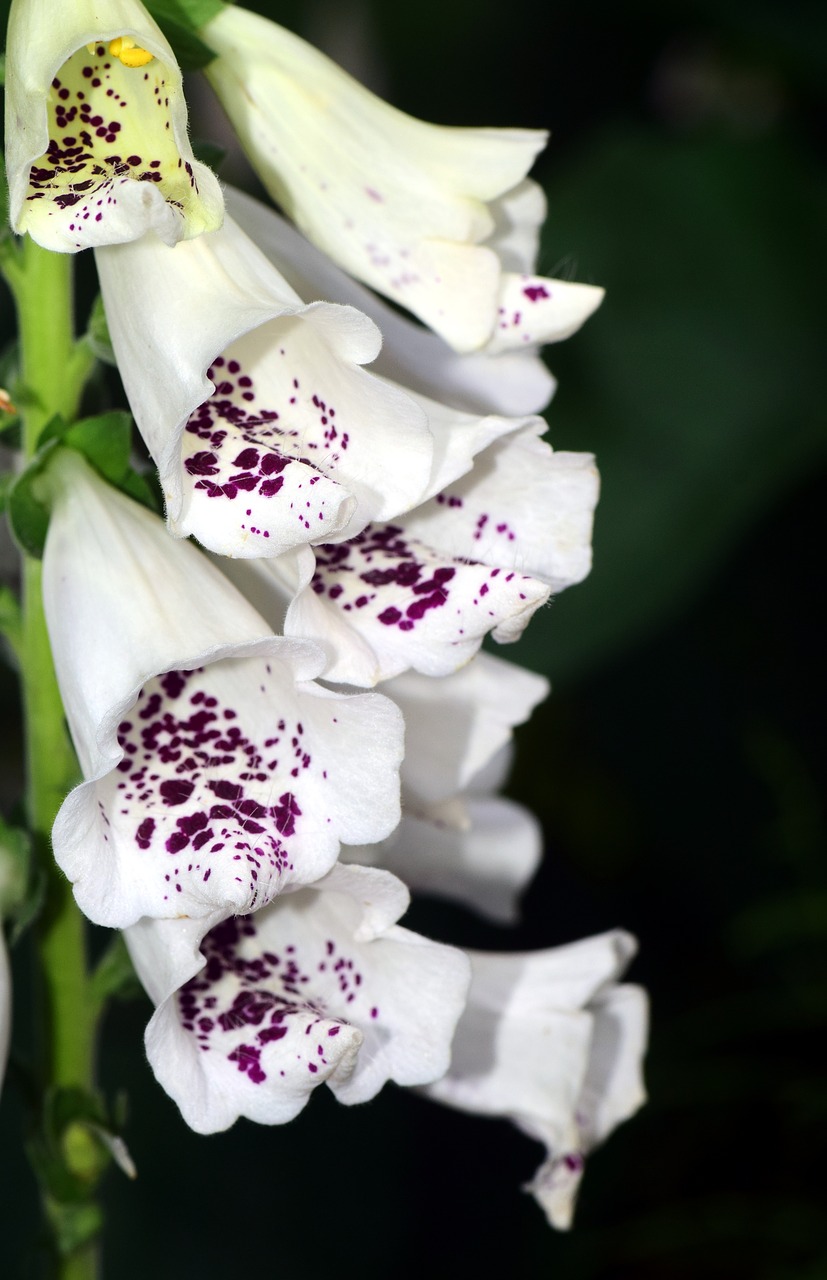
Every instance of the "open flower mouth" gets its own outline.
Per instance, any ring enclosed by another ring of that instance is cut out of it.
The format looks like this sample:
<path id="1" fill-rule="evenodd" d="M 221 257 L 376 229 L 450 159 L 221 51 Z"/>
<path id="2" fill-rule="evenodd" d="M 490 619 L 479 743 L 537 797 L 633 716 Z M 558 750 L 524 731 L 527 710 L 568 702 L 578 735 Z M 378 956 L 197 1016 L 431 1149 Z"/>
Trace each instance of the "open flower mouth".
<path id="1" fill-rule="evenodd" d="M 109 222 L 124 183 L 156 183 L 167 205 L 181 216 L 198 191 L 192 165 L 180 156 L 171 125 L 167 67 L 133 42 L 124 49 L 125 36 L 106 44 L 101 42 L 75 52 L 62 67 L 52 83 L 47 102 L 49 141 L 46 151 L 30 168 L 28 202 L 44 202 L 38 216 L 53 217 L 58 211 L 73 210 L 67 231 L 76 235 L 78 249 L 88 242 L 87 224 Z M 109 51 L 118 47 L 119 55 Z"/>

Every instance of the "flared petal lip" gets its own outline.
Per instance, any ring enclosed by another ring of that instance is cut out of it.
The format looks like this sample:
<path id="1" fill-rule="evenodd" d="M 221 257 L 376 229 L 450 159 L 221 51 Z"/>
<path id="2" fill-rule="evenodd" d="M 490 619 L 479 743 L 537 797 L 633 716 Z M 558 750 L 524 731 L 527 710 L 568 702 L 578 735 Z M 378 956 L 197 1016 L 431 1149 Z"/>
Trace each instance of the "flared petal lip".
<path id="1" fill-rule="evenodd" d="M 18 231 L 26 230 L 21 225 L 31 165 L 45 152 L 49 141 L 49 130 L 45 109 L 33 120 L 31 113 L 31 99 L 46 95 L 61 66 L 79 49 L 93 42 L 105 43 L 122 35 L 131 37 L 169 69 L 181 91 L 182 77 L 173 50 L 150 15 L 139 6 L 146 19 L 145 27 L 128 22 L 98 26 L 80 25 L 50 48 L 49 34 L 38 30 L 30 40 L 25 30 L 18 31 L 17 27 L 25 28 L 26 22 L 12 11 L 9 28 L 8 50 L 12 51 L 17 44 L 39 52 L 39 56 L 7 56 L 5 120 L 6 160 L 11 225 Z M 191 150 L 188 139 L 180 137 L 180 112 L 172 112 L 172 125 L 176 144 L 190 156 Z M 209 172 L 206 167 L 194 162 L 199 174 Z M 54 24 L 58 29 L 67 25 L 63 22 Z M 18 14 L 26 7 L 21 5 Z"/>
<path id="2" fill-rule="evenodd" d="M 84 784 L 92 785 L 108 774 L 124 758 L 124 751 L 117 743 L 117 730 L 126 713 L 134 706 L 142 687 L 150 680 L 169 671 L 180 670 L 193 670 L 225 659 L 264 656 L 284 657 L 286 653 L 294 655 L 297 667 L 295 678 L 299 684 L 313 680 L 322 673 L 326 662 L 323 650 L 313 642 L 268 634 L 260 639 L 215 646 L 165 666 L 162 672 L 151 664 L 110 708 L 99 722 L 95 737 L 97 761 L 93 762 Z"/>

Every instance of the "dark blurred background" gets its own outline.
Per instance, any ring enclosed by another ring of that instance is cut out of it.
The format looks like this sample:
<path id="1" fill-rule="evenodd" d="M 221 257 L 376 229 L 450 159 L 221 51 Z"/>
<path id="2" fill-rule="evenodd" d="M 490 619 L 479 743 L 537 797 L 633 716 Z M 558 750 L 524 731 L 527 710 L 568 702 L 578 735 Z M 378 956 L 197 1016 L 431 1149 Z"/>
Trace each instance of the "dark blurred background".
<path id="1" fill-rule="evenodd" d="M 825 297 L 823 140 L 827 13 L 823 5 L 767 0 L 686 0 L 677 4 L 442 0 L 252 4 L 311 37 L 406 111 L 441 123 L 549 126 L 554 136 L 536 172 L 550 199 L 541 268 L 607 287 L 606 304 L 577 337 L 547 352 L 560 387 L 547 415 L 555 448 L 595 451 L 603 477 L 592 577 L 538 616 L 520 646 L 499 652 L 550 674 L 555 693 L 521 734 L 511 792 L 541 814 L 548 837 L 547 860 L 525 899 L 524 923 L 514 932 L 484 925 L 457 909 L 417 902 L 406 923 L 449 942 L 508 949 L 549 946 L 622 924 L 641 940 L 631 976 L 652 991 L 649 1106 L 590 1158 L 573 1232 L 555 1235 L 520 1186 L 534 1172 L 542 1151 L 504 1124 L 451 1113 L 391 1087 L 369 1106 L 348 1111 L 320 1089 L 301 1118 L 275 1131 L 244 1123 L 211 1139 L 190 1134 L 142 1060 L 143 1003 L 116 1006 L 107 1023 L 101 1069 L 106 1090 L 130 1093 L 128 1143 L 141 1175 L 133 1185 L 115 1171 L 107 1179 L 106 1277 L 264 1275 L 315 1280 L 332 1272 L 366 1277 L 472 1274 L 631 1280 L 823 1280 L 827 1275 L 824 1051 L 815 1052 L 827 1018 L 827 871 L 819 731 L 823 716 L 817 610 L 825 457 L 823 369 L 817 362 Z M 34 1188 L 19 1149 L 19 1115 L 9 1095 L 0 1122 L 4 1275 L 24 1275 L 34 1227 Z M 16 729 L 3 745 L 3 797 L 14 800 Z M 3 671 L 0 690 L 10 725 L 17 715 L 13 678 Z M 26 976 L 20 976 L 16 1007 L 25 1012 Z M 195 131 L 211 129 L 196 109 Z"/>

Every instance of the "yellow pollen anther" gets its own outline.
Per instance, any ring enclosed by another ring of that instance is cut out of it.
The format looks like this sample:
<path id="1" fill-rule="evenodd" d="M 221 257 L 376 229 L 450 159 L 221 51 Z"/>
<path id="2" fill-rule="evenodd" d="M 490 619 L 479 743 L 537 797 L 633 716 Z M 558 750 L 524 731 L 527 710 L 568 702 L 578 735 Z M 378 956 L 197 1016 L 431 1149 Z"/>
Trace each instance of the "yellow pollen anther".
<path id="1" fill-rule="evenodd" d="M 15 414 L 17 411 L 7 391 L 0 386 L 0 411 L 11 414 Z"/>
<path id="2" fill-rule="evenodd" d="M 135 41 L 129 36 L 121 36 L 112 40 L 109 45 L 109 52 L 116 57 L 127 67 L 134 68 L 144 66 L 153 60 L 154 55 L 137 45 Z"/>

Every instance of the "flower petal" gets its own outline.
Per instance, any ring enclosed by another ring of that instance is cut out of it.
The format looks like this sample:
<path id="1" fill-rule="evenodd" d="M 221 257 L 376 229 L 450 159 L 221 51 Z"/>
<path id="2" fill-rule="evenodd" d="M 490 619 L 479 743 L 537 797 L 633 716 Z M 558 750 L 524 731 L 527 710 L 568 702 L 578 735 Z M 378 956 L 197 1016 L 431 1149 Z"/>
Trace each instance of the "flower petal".
<path id="1" fill-rule="evenodd" d="M 79 461 L 71 464 L 72 485 L 63 485 L 55 501 L 44 557 L 44 599 L 58 678 L 86 781 L 62 805 L 52 833 L 56 859 L 73 883 L 80 907 L 96 922 L 122 927 L 143 915 L 206 917 L 217 908 L 245 911 L 268 900 L 290 883 L 310 883 L 330 870 L 342 841 L 367 844 L 388 834 L 399 820 L 398 769 L 402 754 L 402 723 L 399 711 L 380 695 L 345 697 L 311 683 L 324 661 L 315 647 L 277 637 L 217 570 L 188 544 L 170 542 L 159 520 L 102 483 Z"/>
<path id="2" fill-rule="evenodd" d="M 373 371 L 426 397 L 468 414 L 520 415 L 541 412 L 554 393 L 555 382 L 534 349 L 520 349 L 493 356 L 481 352 L 459 354 L 431 332 L 400 314 L 345 273 L 289 224 L 263 204 L 229 186 L 224 192 L 229 211 L 301 297 L 309 299 L 323 298 L 357 307 L 371 318 L 383 332 L 383 345 Z M 509 216 L 496 205 L 499 226 Z M 524 270 L 522 261 L 512 260 Z M 503 240 L 508 238 L 503 226 Z"/>
<path id="3" fill-rule="evenodd" d="M 602 302 L 605 291 L 599 287 L 525 274 L 504 273 L 500 285 L 497 322 L 493 335 L 486 345 L 486 351 L 493 355 L 522 346 L 528 347 L 564 340 L 576 332 Z"/>
<path id="4" fill-rule="evenodd" d="M 540 230 L 547 213 L 547 201 L 542 188 L 534 181 L 526 179 L 491 204 L 491 210 L 495 224 L 494 231 L 488 241 L 489 246 L 496 251 L 505 272 L 530 272 L 534 270 L 539 248 Z"/>
<path id="5" fill-rule="evenodd" d="M 218 554 L 248 557 L 277 555 L 299 544 L 349 536 L 374 518 L 383 519 L 420 501 L 427 488 L 432 467 L 433 442 L 423 410 L 405 393 L 369 375 L 360 366 L 376 356 L 382 339 L 372 322 L 351 308 L 317 302 L 306 306 L 230 219 L 219 232 L 170 250 L 152 239 L 101 251 L 96 255 L 113 344 L 133 413 L 159 469 L 172 531 L 181 536 L 192 534 Z"/>
<path id="6" fill-rule="evenodd" d="M 555 593 L 584 579 L 590 570 L 593 514 L 599 491 L 599 481 L 592 454 L 553 451 L 538 435 L 538 427 L 531 425 L 496 442 L 477 457 L 473 469 L 428 503 L 405 515 L 405 530 L 411 538 L 440 549 L 443 554 L 510 571 L 517 569 L 548 584 Z M 499 626 L 494 632 L 494 639 L 511 639 Z"/>
<path id="7" fill-rule="evenodd" d="M 382 867 L 401 877 L 411 890 L 452 900 L 502 924 L 514 924 L 518 918 L 517 900 L 538 868 L 543 846 L 541 826 L 529 811 L 514 802 L 500 797 L 470 796 L 463 801 L 466 821 L 461 827 L 437 817 L 420 817 L 405 813 L 397 830 L 385 841 L 373 845 L 343 850 L 343 859 Z"/>
<path id="8" fill-rule="evenodd" d="M 451 1066 L 446 1076 L 425 1089 L 430 1097 L 467 1111 L 510 1118 L 523 1130 L 546 1145 L 549 1155 L 531 1188 L 555 1226 L 568 1227 L 586 1151 L 617 1122 L 631 1114 L 643 1100 L 640 1072 L 645 1036 L 645 997 L 639 988 L 613 985 L 635 950 L 634 939 L 619 930 L 564 947 L 521 955 L 471 953 L 472 983 L 467 1007 L 456 1032 Z"/>
<path id="9" fill-rule="evenodd" d="M 274 23 L 229 5 L 204 29 L 204 37 L 218 55 L 206 72 L 270 194 L 314 242 L 351 273 L 414 312 L 458 350 L 473 350 L 485 344 L 494 329 L 500 270 L 498 256 L 482 243 L 494 230 L 494 218 L 486 205 L 521 183 L 547 137 L 541 131 L 449 128 L 427 124 L 404 115 L 375 97 L 314 48 Z M 290 130 L 276 125 L 290 119 Z"/>
<path id="10" fill-rule="evenodd" d="M 515 640 L 552 589 L 557 592 L 587 576 L 591 562 L 591 528 L 599 481 L 590 454 L 553 453 L 531 425 L 493 443 L 476 458 L 472 471 L 394 524 L 370 527 L 346 544 L 317 547 L 313 584 L 300 590 L 287 613 L 285 632 L 321 641 L 336 654 L 327 671 L 329 679 L 367 686 L 411 668 L 436 677 L 457 669 L 474 654 L 488 631 L 502 644 Z"/>
<path id="11" fill-rule="evenodd" d="M 6 74 L 6 149 L 12 226 L 50 249 L 66 252 L 135 239 L 151 229 L 169 244 L 220 226 L 224 206 L 218 181 L 208 168 L 195 160 L 187 136 L 187 115 L 180 70 L 168 41 L 138 0 L 110 0 L 104 10 L 92 0 L 71 0 L 56 6 L 49 0 L 14 0 L 10 12 Z"/>
<path id="12" fill-rule="evenodd" d="M 316 568 L 311 588 L 298 595 L 289 608 L 285 624 L 285 634 L 326 640 L 329 647 L 335 647 L 335 659 L 326 669 L 326 679 L 365 686 L 390 678 L 411 668 L 430 676 L 442 676 L 457 670 L 477 652 L 484 637 L 490 630 L 498 640 L 517 639 L 535 611 L 549 598 L 549 588 L 535 579 L 445 552 L 440 545 L 409 537 L 405 524 L 373 525 L 346 543 L 316 548 Z"/>
<path id="13" fill-rule="evenodd" d="M 356 1103 L 372 1098 L 389 1078 L 401 1084 L 427 1083 L 447 1069 L 451 1037 L 467 991 L 468 965 L 462 953 L 428 941 L 393 924 L 408 903 L 404 887 L 387 873 L 367 868 L 339 866 L 311 888 L 286 895 L 251 917 L 232 917 L 197 933 L 188 921 L 140 921 L 126 937 L 137 968 L 159 1005 L 147 1030 L 147 1053 L 157 1078 L 179 1105 L 188 1124 L 201 1133 L 225 1129 L 242 1115 L 269 1125 L 290 1120 L 305 1104 L 313 1088 L 326 1081 L 342 1103 Z"/>
<path id="14" fill-rule="evenodd" d="M 411 672 L 388 682 L 383 689 L 403 711 L 406 725 L 406 753 L 401 775 L 405 810 L 420 815 L 439 816 L 444 802 L 475 786 L 478 776 L 511 740 L 514 726 L 524 723 L 549 691 L 548 682 L 541 676 L 486 653 L 481 653 L 455 674 L 436 680 Z"/>

